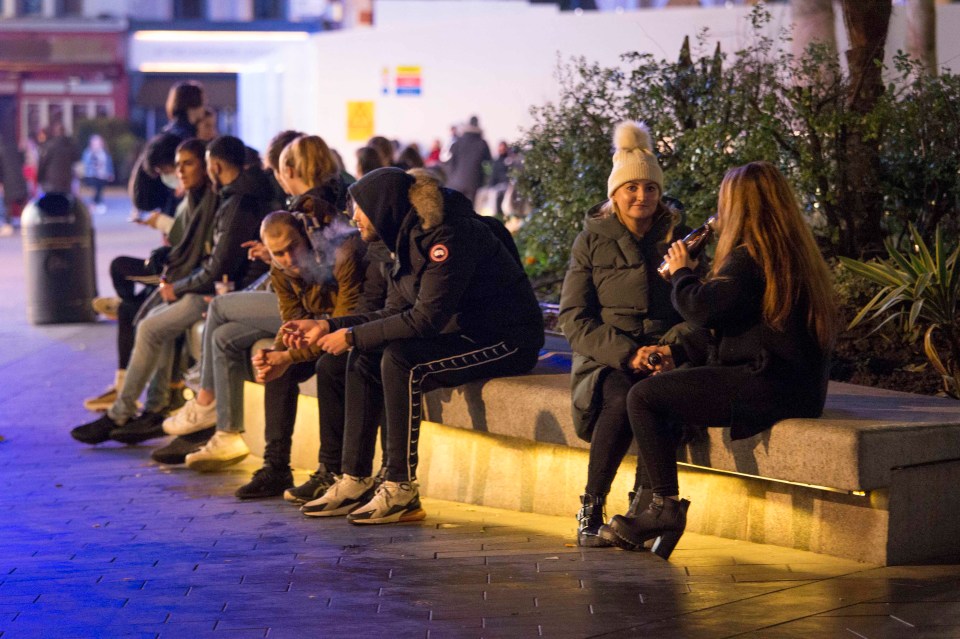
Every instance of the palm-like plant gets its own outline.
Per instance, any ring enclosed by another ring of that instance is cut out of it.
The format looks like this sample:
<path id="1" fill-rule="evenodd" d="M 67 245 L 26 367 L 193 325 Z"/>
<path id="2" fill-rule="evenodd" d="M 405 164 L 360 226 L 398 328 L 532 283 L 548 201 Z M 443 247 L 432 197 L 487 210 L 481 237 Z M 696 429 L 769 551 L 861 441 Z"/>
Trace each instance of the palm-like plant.
<path id="1" fill-rule="evenodd" d="M 960 270 L 957 263 L 960 258 L 960 245 L 947 255 L 940 228 L 936 229 L 931 250 L 914 226 L 909 226 L 913 249 L 910 253 L 901 252 L 888 240 L 886 246 L 889 258 L 884 261 L 863 262 L 843 257 L 839 258 L 845 268 L 883 287 L 859 312 L 850 323 L 850 329 L 868 319 L 877 322 L 876 330 L 891 322 L 898 322 L 901 330 L 915 338 L 923 333 L 925 354 L 931 364 L 941 375 L 946 393 L 960 399 L 960 324 L 958 320 L 958 303 L 960 299 Z M 934 333 L 938 333 L 945 349 L 943 358 L 934 340 Z"/>

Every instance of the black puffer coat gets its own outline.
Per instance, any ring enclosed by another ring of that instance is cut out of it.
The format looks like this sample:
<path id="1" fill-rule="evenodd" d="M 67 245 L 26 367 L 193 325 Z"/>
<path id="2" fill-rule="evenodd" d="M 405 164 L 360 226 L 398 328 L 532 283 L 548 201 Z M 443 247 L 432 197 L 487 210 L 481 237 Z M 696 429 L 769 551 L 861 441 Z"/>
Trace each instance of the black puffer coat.
<path id="1" fill-rule="evenodd" d="M 517 260 L 515 247 L 511 250 L 472 209 L 469 202 L 458 192 L 441 188 L 427 176 L 414 177 L 398 169 L 388 167 L 375 170 L 350 187 L 350 194 L 369 218 L 383 241 L 394 252 L 395 262 L 389 278 L 386 307 L 381 311 L 331 320 L 332 329 L 355 325 L 354 339 L 358 349 L 376 349 L 393 340 L 459 333 L 483 344 L 502 340 L 513 348 L 541 348 L 544 341 L 542 314 L 529 281 Z"/>

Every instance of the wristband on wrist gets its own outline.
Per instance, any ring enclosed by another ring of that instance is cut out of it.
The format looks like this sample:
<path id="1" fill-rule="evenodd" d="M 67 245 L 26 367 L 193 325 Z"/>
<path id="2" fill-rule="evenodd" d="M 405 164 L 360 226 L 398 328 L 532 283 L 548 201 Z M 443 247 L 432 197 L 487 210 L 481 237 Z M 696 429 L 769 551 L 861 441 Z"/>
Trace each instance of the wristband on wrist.
<path id="1" fill-rule="evenodd" d="M 353 327 L 346 328 L 345 339 L 347 346 L 354 347 L 354 336 Z"/>

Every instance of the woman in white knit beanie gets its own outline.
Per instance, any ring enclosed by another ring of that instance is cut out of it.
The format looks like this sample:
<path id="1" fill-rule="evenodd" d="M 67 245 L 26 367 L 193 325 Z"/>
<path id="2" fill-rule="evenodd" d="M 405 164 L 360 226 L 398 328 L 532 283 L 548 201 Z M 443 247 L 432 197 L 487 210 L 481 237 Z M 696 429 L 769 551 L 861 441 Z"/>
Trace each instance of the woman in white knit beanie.
<path id="1" fill-rule="evenodd" d="M 604 519 L 604 506 L 618 467 L 634 438 L 626 413 L 626 396 L 631 386 L 647 374 L 637 355 L 640 347 L 659 343 L 680 320 L 670 301 L 670 286 L 656 272 L 668 245 L 688 230 L 677 226 L 680 216 L 662 203 L 664 176 L 656 157 L 649 129 L 640 122 L 624 122 L 615 127 L 612 169 L 607 184 L 608 200 L 588 211 L 583 230 L 574 242 L 560 300 L 560 324 L 573 349 L 572 390 L 574 421 L 579 437 L 591 442 L 587 483 L 579 511 L 578 543 L 582 546 L 610 545 L 596 534 Z M 652 496 L 643 466 L 639 462 L 629 510 L 643 511 Z"/>

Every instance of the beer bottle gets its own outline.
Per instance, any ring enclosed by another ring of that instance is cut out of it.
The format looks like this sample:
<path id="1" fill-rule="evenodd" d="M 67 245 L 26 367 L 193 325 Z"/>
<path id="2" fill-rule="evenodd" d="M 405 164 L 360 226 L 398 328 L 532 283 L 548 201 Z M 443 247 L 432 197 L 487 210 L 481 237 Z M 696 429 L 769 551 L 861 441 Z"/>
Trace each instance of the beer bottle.
<path id="1" fill-rule="evenodd" d="M 687 249 L 691 259 L 696 259 L 705 247 L 711 238 L 715 229 L 717 220 L 716 216 L 711 216 L 703 225 L 693 230 L 682 240 Z M 658 269 L 658 273 L 666 280 L 669 280 L 671 276 L 667 262 L 663 261 Z"/>

